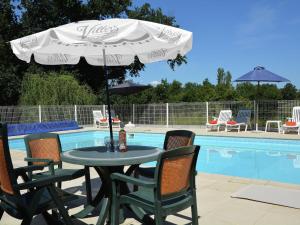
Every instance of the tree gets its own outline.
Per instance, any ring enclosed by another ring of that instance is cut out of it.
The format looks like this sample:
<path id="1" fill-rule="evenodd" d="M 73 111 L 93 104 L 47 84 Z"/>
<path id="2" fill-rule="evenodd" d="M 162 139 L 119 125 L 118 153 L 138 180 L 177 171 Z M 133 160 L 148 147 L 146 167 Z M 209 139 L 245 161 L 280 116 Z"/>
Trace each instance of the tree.
<path id="1" fill-rule="evenodd" d="M 20 81 L 18 77 L 16 76 L 15 75 L 13 71 L 6 69 L 2 69 L 4 68 L 0 67 L 0 101 L 2 105 L 13 105 L 17 104 L 17 101 L 15 101 L 19 98 L 20 90 Z"/>
<path id="2" fill-rule="evenodd" d="M 231 87 L 232 80 L 232 76 L 230 72 L 231 71 L 227 71 L 226 73 L 225 80 L 225 84 L 227 87 Z"/>
<path id="3" fill-rule="evenodd" d="M 292 100 L 296 99 L 297 95 L 297 90 L 296 86 L 292 85 L 294 84 L 288 83 L 281 89 L 282 98 L 285 100 Z"/>
<path id="4" fill-rule="evenodd" d="M 185 84 L 183 92 L 182 101 L 185 102 L 195 102 L 200 101 L 201 98 L 199 89 L 199 85 L 196 83 L 189 82 Z"/>
<path id="5" fill-rule="evenodd" d="M 168 102 L 177 102 L 181 101 L 182 95 L 182 83 L 176 80 L 175 80 L 169 85 L 168 90 Z"/>
<path id="6" fill-rule="evenodd" d="M 96 104 L 96 97 L 88 86 L 79 84 L 72 74 L 65 72 L 58 73 L 52 72 L 53 73 L 31 74 L 26 74 L 23 80 L 22 85 L 20 103 L 22 105 L 60 105 L 83 104 Z"/>
<path id="7" fill-rule="evenodd" d="M 237 94 L 238 98 L 238 100 L 247 99 L 251 100 L 255 100 L 256 99 L 257 91 L 257 86 L 252 84 L 253 83 L 247 82 L 243 82 L 245 83 L 241 83 L 237 84 L 236 89 Z"/>
<path id="8" fill-rule="evenodd" d="M 260 91 L 259 95 L 261 100 L 278 100 L 282 99 L 282 96 L 280 91 L 277 87 L 276 85 L 272 84 L 264 84 L 260 86 L 259 91 Z"/>
<path id="9" fill-rule="evenodd" d="M 217 73 L 217 85 L 221 85 L 225 83 L 224 80 L 225 82 L 225 72 L 223 68 L 218 68 Z"/>
<path id="10" fill-rule="evenodd" d="M 24 70 L 24 63 L 20 63 L 17 67 L 15 64 L 17 60 L 13 54 L 7 41 L 15 38 L 19 27 L 17 23 L 17 19 L 14 13 L 14 6 L 12 5 L 10 0 L 2 0 L 0 3 L 0 100 L 1 98 L 0 105 L 10 105 L 17 104 L 19 93 L 21 76 L 19 76 L 20 72 Z"/>
<path id="11" fill-rule="evenodd" d="M 4 67 L 0 71 L 4 71 L 0 76 L 2 80 L 8 79 L 2 76 L 8 76 L 14 81 L 22 81 L 24 74 L 29 71 L 34 72 L 58 72 L 62 70 L 71 72 L 82 84 L 86 84 L 90 86 L 94 93 L 100 93 L 104 85 L 104 77 L 103 68 L 88 65 L 84 59 L 80 60 L 79 64 L 74 66 L 47 66 L 39 65 L 33 62 L 27 64 L 17 59 L 12 53 L 8 41 L 20 37 L 45 30 L 49 28 L 54 27 L 68 23 L 82 20 L 115 18 L 117 17 L 142 19 L 150 21 L 163 23 L 169 25 L 178 27 L 175 18 L 165 15 L 160 8 L 154 9 L 148 4 L 141 5 L 140 7 L 132 7 L 133 0 L 109 0 L 105 1 L 91 0 L 84 1 L 80 0 L 70 0 L 66 1 L 54 0 L 21 0 L 17 1 L 5 0 L 1 0 L 0 5 L 0 65 Z M 128 76 L 139 76 L 139 72 L 145 69 L 145 65 L 136 58 L 134 63 L 128 66 L 113 67 L 109 69 L 109 76 L 113 79 L 123 80 Z M 9 103 L 14 104 L 18 103 L 19 91 L 5 97 L 6 92 L 0 90 L 1 97 L 4 99 L 10 99 Z M 178 56 L 175 60 L 167 61 L 172 70 L 178 65 L 186 62 L 186 57 Z M 8 93 L 14 92 L 16 89 L 10 89 Z M 1 104 L 8 104 L 6 101 L 0 103 Z M 20 88 L 20 82 L 17 84 Z"/>
<path id="12" fill-rule="evenodd" d="M 216 91 L 217 95 L 216 96 L 216 100 L 234 100 L 234 90 L 232 86 L 231 81 L 232 77 L 230 72 L 228 70 L 225 74 L 225 70 L 222 68 L 218 68 L 217 73 L 217 80 Z"/>
<path id="13" fill-rule="evenodd" d="M 203 84 L 199 87 L 200 89 L 200 96 L 198 101 L 212 101 L 216 99 L 216 94 L 217 96 L 215 85 L 211 84 L 208 79 L 206 79 L 201 83 Z"/>

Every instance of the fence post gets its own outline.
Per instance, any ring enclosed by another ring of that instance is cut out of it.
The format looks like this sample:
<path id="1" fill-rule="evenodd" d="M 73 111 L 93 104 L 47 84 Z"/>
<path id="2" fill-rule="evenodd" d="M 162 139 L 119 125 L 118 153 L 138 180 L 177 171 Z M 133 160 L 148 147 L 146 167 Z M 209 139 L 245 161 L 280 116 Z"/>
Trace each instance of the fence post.
<path id="1" fill-rule="evenodd" d="M 102 107 L 103 109 L 103 115 L 105 119 L 106 117 L 106 111 L 105 107 L 106 108 L 104 103 Z"/>
<path id="2" fill-rule="evenodd" d="M 39 122 L 41 123 L 42 122 L 42 118 L 41 105 L 38 106 L 39 114 Z"/>
<path id="3" fill-rule="evenodd" d="M 255 131 L 258 131 L 258 116 L 257 105 L 256 100 L 253 101 L 254 107 L 254 121 Z"/>
<path id="4" fill-rule="evenodd" d="M 77 105 L 74 105 L 74 116 L 76 123 L 78 121 L 77 118 Z"/>
<path id="5" fill-rule="evenodd" d="M 166 103 L 166 127 L 169 127 L 169 105 L 170 104 Z"/>
<path id="6" fill-rule="evenodd" d="M 132 123 L 135 124 L 135 104 L 132 104 Z"/>
<path id="7" fill-rule="evenodd" d="M 256 104 L 256 110 L 257 118 L 256 127 L 256 131 L 258 131 L 259 121 L 259 101 L 257 101 Z"/>
<path id="8" fill-rule="evenodd" d="M 208 123 L 209 119 L 209 107 L 208 109 L 209 105 L 208 104 L 210 103 L 206 102 L 206 123 Z"/>

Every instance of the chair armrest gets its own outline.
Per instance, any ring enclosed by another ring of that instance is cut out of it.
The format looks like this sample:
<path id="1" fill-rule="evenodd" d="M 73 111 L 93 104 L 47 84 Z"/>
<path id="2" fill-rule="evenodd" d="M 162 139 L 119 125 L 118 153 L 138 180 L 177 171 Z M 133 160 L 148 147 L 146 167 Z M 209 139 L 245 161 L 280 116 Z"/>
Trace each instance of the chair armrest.
<path id="1" fill-rule="evenodd" d="M 19 167 L 14 169 L 15 174 L 17 174 L 25 172 L 25 173 L 28 172 L 32 172 L 38 170 L 43 170 L 45 166 L 43 165 L 28 165 L 30 166 Z"/>
<path id="2" fill-rule="evenodd" d="M 35 171 L 38 170 L 43 170 L 44 168 L 44 166 L 40 165 L 29 165 L 31 166 L 27 166 L 16 168 L 14 170 L 15 176 L 17 177 L 21 176 L 23 180 L 24 181 L 28 181 L 29 179 L 28 175 L 26 174 L 29 172 Z"/>
<path id="3" fill-rule="evenodd" d="M 40 163 L 42 162 L 46 164 L 47 165 L 51 164 L 49 163 L 54 163 L 53 160 L 44 158 L 35 158 L 25 157 L 24 160 L 28 162 L 40 162 Z"/>
<path id="4" fill-rule="evenodd" d="M 35 188 L 39 188 L 47 186 L 54 185 L 55 183 L 64 181 L 68 180 L 68 177 L 63 175 L 48 175 L 50 176 L 40 178 L 35 180 L 33 180 L 26 182 L 14 185 L 14 188 L 17 190 L 22 190 Z"/>
<path id="5" fill-rule="evenodd" d="M 149 187 L 151 188 L 156 187 L 156 183 L 152 180 L 143 180 L 131 177 L 132 176 L 128 176 L 118 173 L 114 173 L 110 175 L 112 176 L 111 177 L 112 181 L 121 181 L 133 184 L 138 186 Z"/>
<path id="6" fill-rule="evenodd" d="M 49 170 L 53 176 L 55 172 L 54 171 L 54 164 L 55 164 L 53 160 L 44 158 L 33 158 L 27 157 L 23 159 L 25 160 L 25 161 L 33 163 L 35 162 L 44 163 L 43 167 L 44 166 L 48 166 Z"/>

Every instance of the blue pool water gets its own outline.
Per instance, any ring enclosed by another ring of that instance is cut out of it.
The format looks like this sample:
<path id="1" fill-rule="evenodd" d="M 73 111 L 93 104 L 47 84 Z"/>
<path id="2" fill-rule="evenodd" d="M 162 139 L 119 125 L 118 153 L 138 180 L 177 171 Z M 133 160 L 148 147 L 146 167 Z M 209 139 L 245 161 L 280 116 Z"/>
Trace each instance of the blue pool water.
<path id="1" fill-rule="evenodd" d="M 300 184 L 300 141 L 296 140 L 283 140 L 267 139 L 245 138 L 197 136 L 196 136 L 195 140 L 195 144 L 200 145 L 201 149 L 197 165 L 197 170 L 203 172 L 250 178 L 276 181 L 289 183 Z M 108 132 L 98 131 L 93 131 L 89 132 L 83 132 L 60 135 L 63 151 L 82 147 L 103 145 L 104 136 L 108 136 Z M 163 146 L 164 136 L 163 134 L 136 133 L 133 139 L 128 138 L 129 144 L 146 145 L 161 147 Z M 25 150 L 25 145 L 23 139 L 9 140 L 10 149 Z"/>

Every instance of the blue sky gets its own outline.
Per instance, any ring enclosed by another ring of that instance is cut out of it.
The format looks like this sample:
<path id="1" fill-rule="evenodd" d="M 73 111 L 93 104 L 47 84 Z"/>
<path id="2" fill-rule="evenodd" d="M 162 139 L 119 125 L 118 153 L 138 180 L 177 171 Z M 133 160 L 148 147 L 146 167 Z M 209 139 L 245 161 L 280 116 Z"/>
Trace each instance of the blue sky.
<path id="1" fill-rule="evenodd" d="M 178 80 L 183 83 L 190 82 L 194 82 L 201 83 L 206 77 L 215 84 L 216 80 L 216 71 L 219 66 L 231 72 L 234 79 L 248 72 L 258 65 L 262 65 L 271 71 L 287 78 L 300 89 L 300 0 L 228 0 L 224 1 L 218 0 L 153 0 L 149 1 L 137 0 L 133 4 L 138 5 L 148 2 L 154 7 L 161 7 L 165 14 L 175 16 L 178 24 L 182 28 L 193 32 L 193 49 L 188 55 L 188 64 L 180 66 L 173 72 L 169 67 L 166 62 L 152 63 L 147 65 L 145 71 L 141 72 L 141 76 L 133 80 L 142 83 L 150 83 L 154 81 L 159 81 L 166 78 L 169 81 Z"/>

